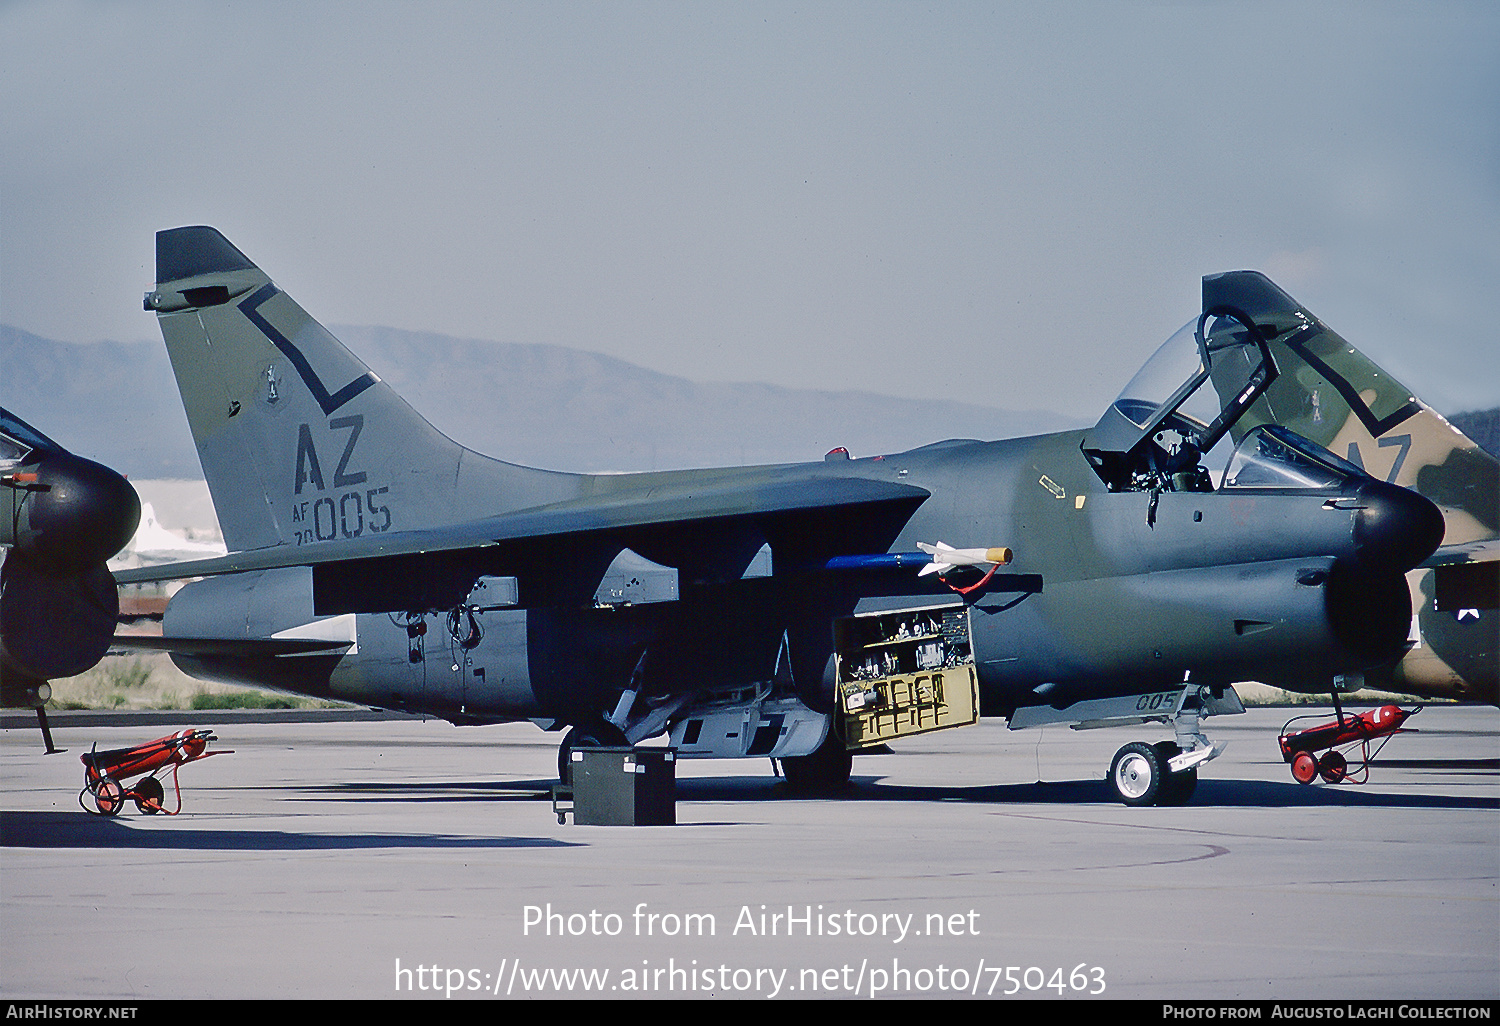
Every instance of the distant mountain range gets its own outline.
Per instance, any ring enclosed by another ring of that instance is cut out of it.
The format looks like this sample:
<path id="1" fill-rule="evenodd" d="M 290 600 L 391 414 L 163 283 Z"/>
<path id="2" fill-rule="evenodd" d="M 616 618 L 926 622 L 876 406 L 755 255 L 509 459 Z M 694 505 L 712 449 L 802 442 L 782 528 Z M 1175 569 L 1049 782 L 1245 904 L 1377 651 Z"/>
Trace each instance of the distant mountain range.
<path id="1" fill-rule="evenodd" d="M 333 332 L 436 427 L 469 448 L 515 463 L 565 471 L 632 471 L 818 460 L 827 450 L 844 445 L 854 456 L 897 452 L 946 438 L 999 439 L 1086 426 L 1049 411 L 1011 411 L 940 400 L 918 400 L 866 393 L 795 389 L 755 383 L 706 384 L 655 372 L 612 357 L 565 347 L 492 342 L 377 327 L 341 326 Z M 164 346 L 158 343 L 63 343 L 0 324 L 0 403 L 66 447 L 138 479 L 198 479 L 201 472 Z M 1451 422 L 1490 453 L 1500 455 L 1499 409 L 1449 416 Z"/>
<path id="2" fill-rule="evenodd" d="M 1448 418 L 1450 423 L 1490 454 L 1500 460 L 1500 408 L 1483 411 L 1458 414 Z"/>
<path id="3" fill-rule="evenodd" d="M 558 346 L 490 342 L 385 328 L 343 326 L 331 330 L 438 429 L 471 449 L 512 462 L 565 471 L 625 471 L 818 460 L 833 447 L 844 446 L 855 456 L 897 452 L 946 438 L 1005 438 L 1083 426 L 1075 420 L 1048 411 L 1010 411 L 941 400 L 918 400 L 864 393 L 794 389 L 762 384 L 703 384 L 656 372 L 607 356 Z M 159 342 L 68 344 L 0 324 L 0 403 L 66 447 L 137 479 L 200 478 L 201 472 L 164 346 Z"/>

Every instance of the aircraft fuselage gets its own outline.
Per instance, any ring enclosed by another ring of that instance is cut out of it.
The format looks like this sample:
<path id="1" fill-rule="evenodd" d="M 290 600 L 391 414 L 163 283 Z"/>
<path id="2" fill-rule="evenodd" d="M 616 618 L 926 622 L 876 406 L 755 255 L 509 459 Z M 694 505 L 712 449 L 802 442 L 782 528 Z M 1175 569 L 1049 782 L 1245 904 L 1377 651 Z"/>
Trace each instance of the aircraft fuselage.
<path id="1" fill-rule="evenodd" d="M 417 710 L 473 722 L 526 718 L 572 720 L 617 696 L 646 651 L 646 692 L 719 694 L 771 680 L 784 644 L 799 694 L 813 708 L 830 706 L 835 619 L 882 610 L 959 605 L 967 611 L 984 712 L 1005 715 L 1021 705 L 1071 702 L 1075 685 L 1098 697 L 1195 682 L 1222 685 L 1275 672 L 1325 687 L 1330 677 L 1392 658 L 1405 642 L 1411 612 L 1398 552 L 1414 530 L 1431 532 L 1431 507 L 1414 494 L 1366 479 L 1335 490 L 1108 491 L 1081 454 L 1082 431 L 1012 440 L 944 443 L 901 454 L 817 465 L 817 472 L 902 482 L 931 492 L 915 510 L 890 516 L 881 551 L 910 552 L 920 541 L 1013 548 L 1015 561 L 965 596 L 954 589 L 977 583 L 978 571 L 946 581 L 907 569 L 832 570 L 798 559 L 797 549 L 824 551 L 806 539 L 778 539 L 775 523 L 757 523 L 750 535 L 770 539 L 774 569 L 768 577 L 728 580 L 682 573 L 679 596 L 669 601 L 613 605 L 553 594 L 524 560 L 497 558 L 493 573 L 521 572 L 517 607 L 454 613 L 368 608 L 352 613 L 354 648 L 344 654 L 255 658 L 215 655 L 175 656 L 189 672 L 339 699 Z M 266 638 L 318 621 L 311 568 L 297 567 L 230 575 L 187 586 L 174 601 L 164 628 L 170 636 L 216 636 L 226 621 L 245 624 L 245 638 Z M 870 551 L 872 517 L 849 527 L 854 551 Z M 773 477 L 784 468 L 745 468 L 744 477 Z M 837 519 L 821 529 L 837 536 Z"/>

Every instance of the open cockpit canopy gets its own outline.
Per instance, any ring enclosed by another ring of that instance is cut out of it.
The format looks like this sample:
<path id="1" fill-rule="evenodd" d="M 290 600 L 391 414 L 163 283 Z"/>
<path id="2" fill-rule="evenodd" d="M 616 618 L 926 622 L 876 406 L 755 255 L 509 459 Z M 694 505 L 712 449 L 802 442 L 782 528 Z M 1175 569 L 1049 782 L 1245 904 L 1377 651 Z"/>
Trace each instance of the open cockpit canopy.
<path id="1" fill-rule="evenodd" d="M 1256 427 L 1274 419 L 1261 407 L 1280 370 L 1272 351 L 1273 342 L 1302 345 L 1327 329 L 1274 284 L 1257 272 L 1233 272 L 1204 278 L 1203 313 L 1168 339 L 1127 385 L 1083 441 L 1082 448 L 1092 467 L 1111 490 L 1209 491 L 1228 485 L 1230 474 L 1211 474 L 1208 467 L 1224 468 L 1232 450 Z M 1295 445 L 1274 432 L 1251 448 L 1263 461 L 1324 450 L 1299 436 Z M 1327 453 L 1329 459 L 1312 461 L 1335 476 L 1359 469 Z M 1234 456 L 1247 469 L 1252 459 Z"/>

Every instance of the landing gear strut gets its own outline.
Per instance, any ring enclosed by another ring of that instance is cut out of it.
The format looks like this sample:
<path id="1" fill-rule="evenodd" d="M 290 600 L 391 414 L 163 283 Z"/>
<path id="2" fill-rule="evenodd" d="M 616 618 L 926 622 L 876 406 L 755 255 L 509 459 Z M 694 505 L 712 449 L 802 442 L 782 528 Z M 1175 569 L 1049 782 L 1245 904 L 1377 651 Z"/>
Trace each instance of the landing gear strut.
<path id="1" fill-rule="evenodd" d="M 1198 731 L 1204 688 L 1194 685 L 1184 687 L 1169 717 L 1177 740 L 1156 743 L 1132 742 L 1119 749 L 1111 764 L 1108 779 L 1118 798 L 1125 804 L 1133 806 L 1176 806 L 1186 804 L 1196 790 L 1198 766 L 1222 753 L 1225 745 L 1213 745 Z"/>

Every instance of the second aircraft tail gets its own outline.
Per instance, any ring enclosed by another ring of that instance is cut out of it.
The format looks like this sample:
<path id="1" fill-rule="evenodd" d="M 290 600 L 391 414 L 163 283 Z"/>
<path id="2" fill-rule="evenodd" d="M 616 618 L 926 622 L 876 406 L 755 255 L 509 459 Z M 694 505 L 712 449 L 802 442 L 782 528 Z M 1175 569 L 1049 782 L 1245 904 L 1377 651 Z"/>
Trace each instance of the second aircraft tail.
<path id="1" fill-rule="evenodd" d="M 1409 652 L 1395 664 L 1366 671 L 1368 685 L 1387 690 L 1500 704 L 1497 616 L 1497 540 L 1500 536 L 1500 463 L 1347 341 L 1322 325 L 1302 343 L 1296 337 L 1272 343 L 1281 373 L 1266 394 L 1263 415 L 1320 444 L 1377 477 L 1420 493 L 1441 507 L 1445 523 L 1443 545 L 1430 566 L 1408 573 L 1414 612 Z M 1310 325 L 1317 320 L 1304 308 L 1303 316 Z"/>

